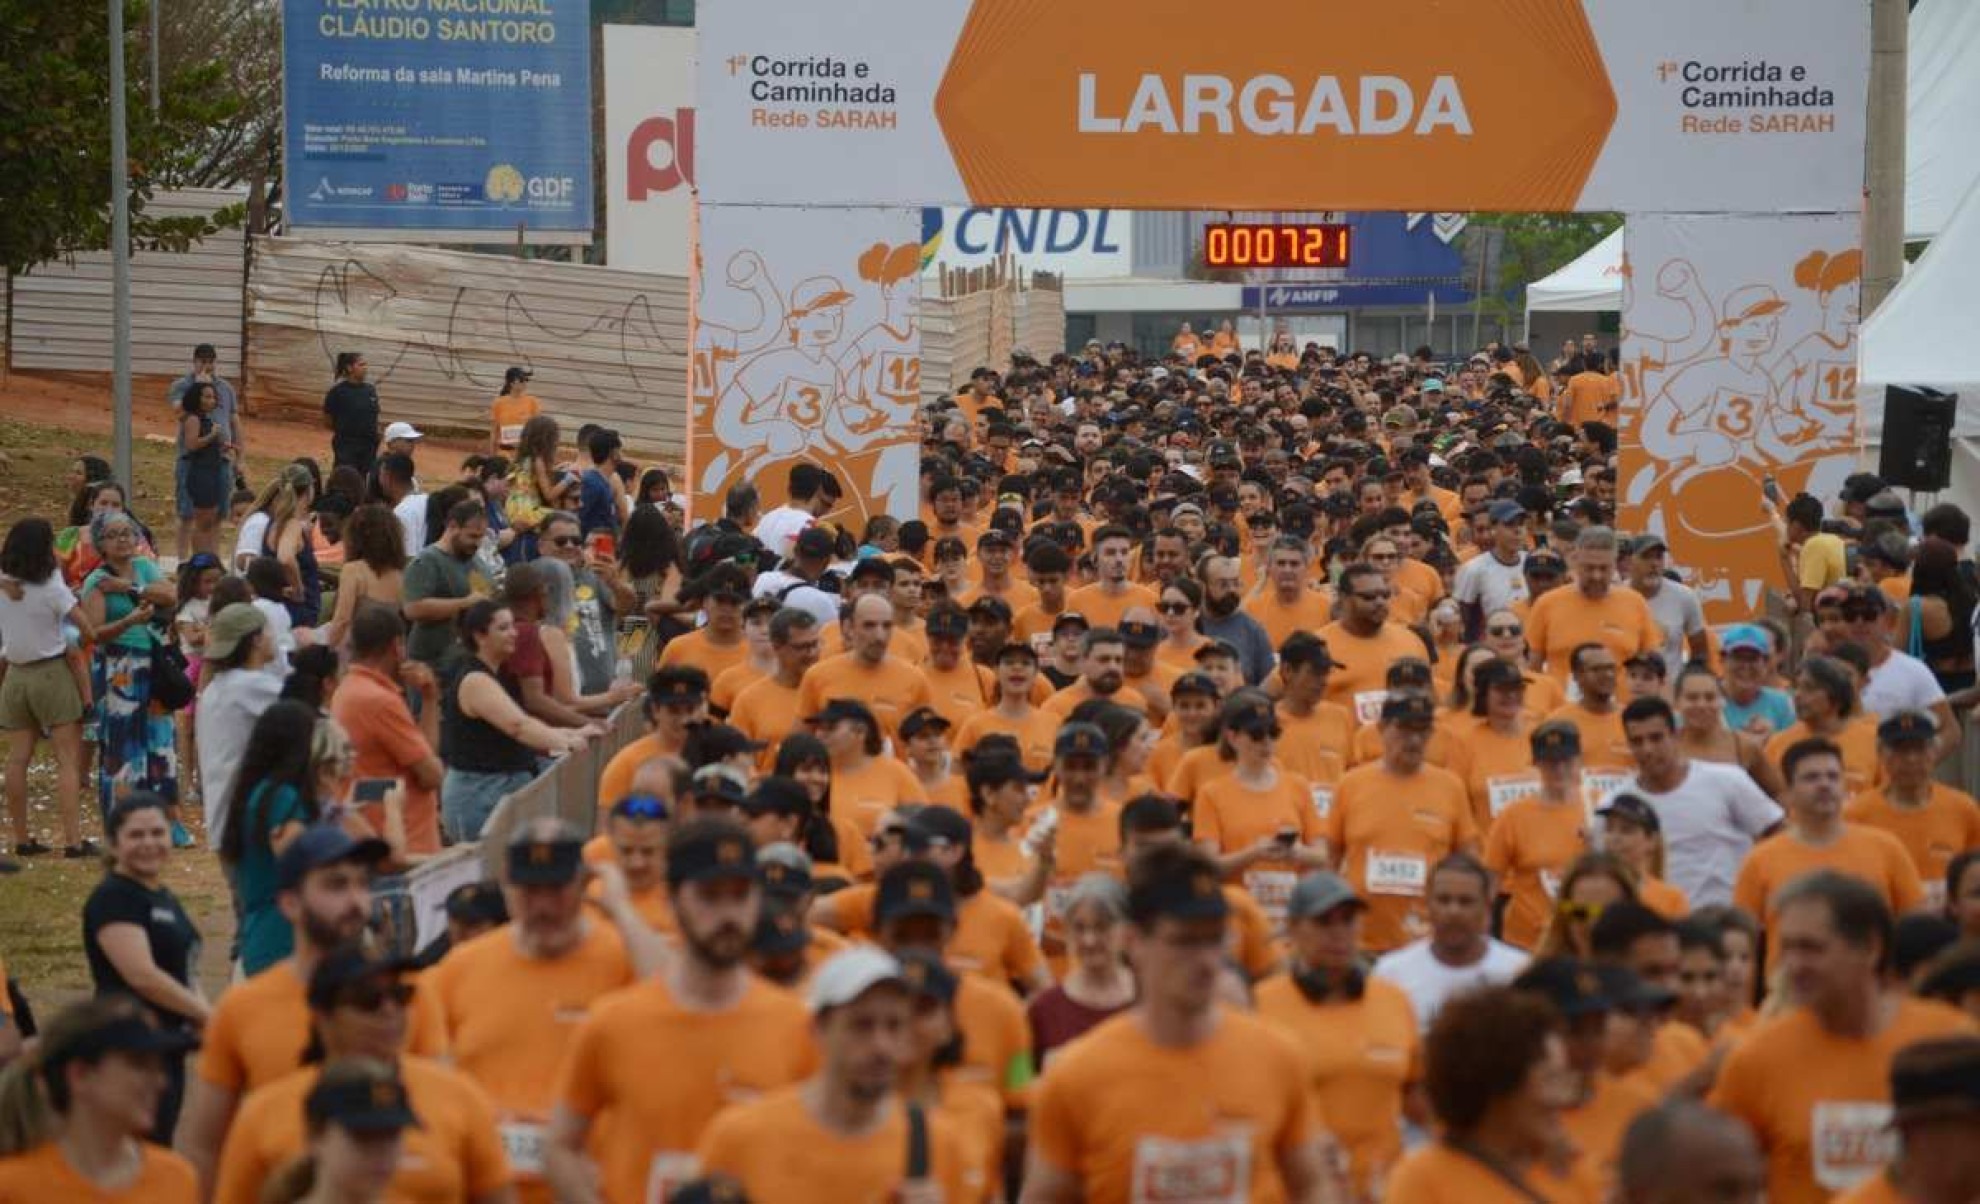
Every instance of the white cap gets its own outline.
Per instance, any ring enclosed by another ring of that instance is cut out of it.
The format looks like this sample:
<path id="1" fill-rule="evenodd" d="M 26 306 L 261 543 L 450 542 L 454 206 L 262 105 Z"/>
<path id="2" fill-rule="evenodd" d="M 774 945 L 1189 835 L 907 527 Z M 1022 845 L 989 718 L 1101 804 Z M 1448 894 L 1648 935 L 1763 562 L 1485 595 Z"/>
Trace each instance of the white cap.
<path id="1" fill-rule="evenodd" d="M 387 441 L 406 439 L 416 440 L 424 437 L 422 433 L 409 423 L 401 421 L 389 424 L 385 429 L 383 438 Z"/>
<path id="2" fill-rule="evenodd" d="M 813 1015 L 854 1002 L 874 987 L 888 983 L 903 984 L 905 980 L 901 965 L 894 957 L 874 945 L 852 945 L 827 959 L 812 976 L 808 990 L 808 1004 Z"/>

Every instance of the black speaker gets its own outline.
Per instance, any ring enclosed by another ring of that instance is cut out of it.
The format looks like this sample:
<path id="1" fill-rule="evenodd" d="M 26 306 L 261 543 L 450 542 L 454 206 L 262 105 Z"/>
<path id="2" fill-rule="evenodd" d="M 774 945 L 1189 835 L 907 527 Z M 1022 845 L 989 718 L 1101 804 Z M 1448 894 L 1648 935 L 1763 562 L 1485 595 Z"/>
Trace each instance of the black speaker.
<path id="1" fill-rule="evenodd" d="M 1939 492 L 1950 484 L 1951 451 L 1957 396 L 1928 388 L 1895 386 L 1886 387 L 1886 394 L 1878 474 L 1889 485 L 1927 493 Z"/>

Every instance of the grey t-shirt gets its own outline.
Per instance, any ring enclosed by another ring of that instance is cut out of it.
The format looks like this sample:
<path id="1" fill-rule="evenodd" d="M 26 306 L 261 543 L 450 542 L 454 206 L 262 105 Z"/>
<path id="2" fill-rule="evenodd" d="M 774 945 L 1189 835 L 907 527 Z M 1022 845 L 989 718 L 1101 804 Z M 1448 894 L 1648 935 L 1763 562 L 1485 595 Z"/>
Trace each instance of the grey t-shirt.
<path id="1" fill-rule="evenodd" d="M 1701 603 L 1695 591 L 1679 583 L 1667 580 L 1660 584 L 1655 596 L 1645 595 L 1645 599 L 1663 635 L 1664 642 L 1660 650 L 1669 676 L 1674 679 L 1685 663 L 1686 638 L 1704 629 L 1705 621 Z"/>
<path id="2" fill-rule="evenodd" d="M 1685 892 L 1692 907 L 1729 904 L 1739 868 L 1758 838 L 1784 817 L 1782 809 L 1758 787 L 1739 766 L 1691 760 L 1685 777 L 1676 787 L 1664 793 L 1653 792 L 1634 780 L 1625 788 L 1647 800 L 1660 819 L 1666 850 L 1665 879 Z"/>
<path id="3" fill-rule="evenodd" d="M 402 596 L 406 604 L 431 599 L 462 599 L 474 592 L 471 571 L 473 560 L 456 557 L 441 544 L 434 544 L 420 551 L 409 563 L 404 573 Z M 461 652 L 455 621 L 449 620 L 413 622 L 407 641 L 407 653 L 412 659 L 434 667 L 448 666 L 459 658 Z"/>
<path id="4" fill-rule="evenodd" d="M 574 627 L 569 633 L 577 668 L 578 690 L 581 694 L 601 693 L 608 689 L 614 680 L 616 665 L 616 619 L 610 593 L 588 568 L 574 571 Z"/>
<path id="5" fill-rule="evenodd" d="M 1266 631 L 1253 617 L 1240 610 L 1222 618 L 1205 615 L 1200 624 L 1203 633 L 1213 639 L 1222 640 L 1232 645 L 1238 652 L 1243 675 L 1248 685 L 1259 686 L 1272 671 L 1276 662 L 1276 652 Z"/>

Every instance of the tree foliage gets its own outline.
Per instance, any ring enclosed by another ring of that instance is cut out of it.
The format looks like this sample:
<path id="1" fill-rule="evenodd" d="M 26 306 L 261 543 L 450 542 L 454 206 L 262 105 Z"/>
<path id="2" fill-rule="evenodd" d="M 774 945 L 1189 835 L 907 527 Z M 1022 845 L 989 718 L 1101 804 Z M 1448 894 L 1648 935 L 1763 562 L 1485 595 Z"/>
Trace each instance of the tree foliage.
<path id="1" fill-rule="evenodd" d="M 0 104 L 0 269 L 21 273 L 39 263 L 108 246 L 111 190 L 108 18 L 105 5 L 83 0 L 0 0 Z M 167 72 L 160 111 L 154 117 L 146 97 L 147 61 L 141 34 L 148 23 L 143 0 L 125 0 L 127 112 L 132 239 L 137 248 L 181 248 L 241 218 L 238 206 L 211 217 L 160 217 L 145 212 L 157 188 L 192 179 L 212 132 L 240 114 L 244 99 L 235 91 L 229 65 L 211 56 L 176 64 Z"/>
<path id="2" fill-rule="evenodd" d="M 1493 230 L 1500 239 L 1497 280 L 1489 281 L 1481 299 L 1483 311 L 1504 321 L 1524 311 L 1527 286 L 1562 268 L 1606 237 L 1623 223 L 1621 213 L 1483 213 L 1471 215 L 1464 238 L 1481 238 Z"/>

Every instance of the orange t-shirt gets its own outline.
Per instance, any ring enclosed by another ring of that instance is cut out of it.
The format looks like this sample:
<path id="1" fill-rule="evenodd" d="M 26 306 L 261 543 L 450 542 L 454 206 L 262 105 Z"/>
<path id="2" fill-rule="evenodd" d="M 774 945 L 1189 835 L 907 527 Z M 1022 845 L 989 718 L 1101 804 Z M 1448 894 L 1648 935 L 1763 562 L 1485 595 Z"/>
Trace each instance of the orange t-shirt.
<path id="1" fill-rule="evenodd" d="M 784 1204 L 839 1204 L 850 1201 L 888 1201 L 896 1198 L 905 1178 L 908 1116 L 896 1099 L 882 1122 L 866 1133 L 850 1138 L 821 1126 L 803 1100 L 801 1087 L 793 1086 L 724 1111 L 710 1124 L 700 1143 L 698 1158 L 703 1173 L 733 1177 L 749 1199 Z M 944 1200 L 962 1202 L 983 1200 L 989 1187 L 982 1164 L 969 1156 L 972 1145 L 949 1114 L 937 1108 L 928 1113 L 929 1178 L 943 1189 Z"/>
<path id="2" fill-rule="evenodd" d="M 1057 721 L 1063 722 L 1080 703 L 1099 697 L 1084 677 L 1051 694 L 1040 706 L 1044 711 L 1054 716 Z M 1148 701 L 1140 692 L 1127 687 L 1124 682 L 1122 687 L 1106 697 L 1107 701 L 1147 715 Z"/>
<path id="3" fill-rule="evenodd" d="M 136 1175 L 128 1186 L 115 1190 L 103 1189 L 77 1172 L 52 1139 L 21 1153 L 0 1159 L 0 1202 L 11 1204 L 202 1204 L 196 1172 L 190 1163 L 176 1153 L 148 1142 L 139 1144 L 141 1161 Z"/>
<path id="4" fill-rule="evenodd" d="M 1336 621 L 1316 633 L 1327 642 L 1331 654 L 1341 662 L 1329 674 L 1326 700 L 1345 707 L 1360 725 L 1377 723 L 1381 704 L 1385 700 L 1387 672 L 1392 663 L 1403 658 L 1429 659 L 1429 652 L 1422 639 L 1411 630 L 1392 621 L 1370 638 L 1352 635 L 1343 624 Z"/>
<path id="5" fill-rule="evenodd" d="M 1567 722 L 1575 727 L 1580 737 L 1582 763 L 1586 769 L 1633 769 L 1634 763 L 1629 753 L 1622 720 L 1622 707 L 1616 706 L 1604 713 L 1593 712 L 1582 703 L 1576 702 L 1559 707 L 1546 715 L 1545 722 Z"/>
<path id="6" fill-rule="evenodd" d="M 1333 597 L 1331 590 L 1320 590 L 1304 587 L 1292 603 L 1283 602 L 1275 589 L 1268 586 L 1244 600 L 1241 609 L 1264 627 L 1273 649 L 1278 649 L 1291 634 L 1300 631 L 1316 631 L 1332 622 Z"/>
<path id="7" fill-rule="evenodd" d="M 1070 592 L 1067 597 L 1065 611 L 1082 615 L 1092 627 L 1118 627 L 1124 614 L 1130 609 L 1138 607 L 1155 608 L 1159 600 L 1158 593 L 1148 587 L 1130 582 L 1118 593 L 1108 592 L 1100 582 L 1095 583 Z"/>
<path id="8" fill-rule="evenodd" d="M 1658 1106 L 1660 1095 L 1621 1078 L 1597 1072 L 1594 1093 L 1586 1102 L 1561 1114 L 1562 1125 L 1579 1153 L 1576 1179 L 1601 1185 L 1601 1200 L 1610 1200 L 1621 1141 L 1628 1126 L 1640 1112 Z"/>
<path id="9" fill-rule="evenodd" d="M 1117 872 L 1121 863 L 1118 821 L 1121 805 L 1098 799 L 1088 811 L 1077 812 L 1058 804 L 1050 808 L 1057 817 L 1052 875 L 1045 896 L 1045 921 L 1040 942 L 1056 973 L 1061 971 L 1064 956 L 1063 917 L 1065 896 L 1081 876 L 1094 871 Z M 1044 814 L 1042 806 L 1026 819 L 1028 824 Z"/>
<path id="10" fill-rule="evenodd" d="M 1295 1042 L 1263 1019 L 1222 1008 L 1211 1036 L 1184 1050 L 1155 1044 L 1133 1010 L 1105 1021 L 1068 1046 L 1056 1051 L 1034 1097 L 1032 1155 L 1078 1180 L 1084 1204 L 1122 1204 L 1154 1198 L 1138 1184 L 1204 1185 L 1197 1197 L 1244 1199 L 1256 1204 L 1284 1204 L 1288 1197 L 1279 1169 L 1282 1161 L 1314 1139 L 1316 1122 L 1303 1062 Z"/>
<path id="11" fill-rule="evenodd" d="M 398 1064 L 409 1102 L 421 1124 L 404 1131 L 403 1151 L 385 1197 L 395 1204 L 445 1204 L 484 1197 L 512 1183 L 512 1172 L 498 1128 L 495 1107 L 484 1090 L 462 1072 L 444 1064 L 417 1057 L 403 1057 Z M 219 1160 L 213 1204 L 255 1204 L 267 1178 L 307 1149 L 303 1103 L 317 1081 L 322 1068 L 311 1065 L 250 1093 L 229 1127 Z"/>
<path id="12" fill-rule="evenodd" d="M 1939 1036 L 1971 1035 L 1978 1031 L 1971 1016 L 1936 1002 L 1899 997 L 1892 1022 L 1871 1038 L 1840 1037 L 1827 1032 L 1806 1009 L 1796 1009 L 1761 1023 L 1727 1052 L 1707 1102 L 1745 1121 L 1757 1136 L 1769 1161 L 1769 1204 L 1818 1204 L 1874 1175 L 1896 1152 L 1896 1133 L 1890 1129 L 1889 1065 L 1895 1052 L 1915 1042 Z"/>
<path id="13" fill-rule="evenodd" d="M 1455 771 L 1458 753 L 1448 717 L 1440 716 L 1429 736 L 1425 751 L 1426 764 Z M 1382 756 L 1382 743 L 1381 730 L 1377 724 L 1371 723 L 1358 728 L 1354 736 L 1351 764 L 1359 766 L 1379 761 Z"/>
<path id="14" fill-rule="evenodd" d="M 1035 1074 L 1030 1026 L 1024 1004 L 1009 986 L 978 974 L 962 974 L 954 1002 L 955 1023 L 963 1044 L 962 1063 L 951 1072 L 959 1081 L 980 1084 L 998 1092 L 1009 1109 L 1023 1109 Z"/>
<path id="15" fill-rule="evenodd" d="M 662 979 L 650 979 L 599 1000 L 579 1027 L 559 1076 L 555 1095 L 562 1105 L 593 1122 L 592 1147 L 598 1160 L 603 1198 L 614 1202 L 665 1199 L 668 1189 L 697 1175 L 695 1152 L 710 1122 L 726 1107 L 801 1080 L 814 1071 L 818 1059 L 807 1008 L 797 997 L 752 976 L 736 1005 L 719 1012 L 691 1010 L 680 1005 Z"/>
<path id="16" fill-rule="evenodd" d="M 1009 735 L 1017 740 L 1023 762 L 1033 773 L 1049 769 L 1053 759 L 1053 747 L 1061 717 L 1033 706 L 1022 719 L 1013 719 L 994 709 L 984 709 L 968 718 L 956 732 L 952 746 L 959 753 L 966 753 L 987 735 Z"/>
<path id="17" fill-rule="evenodd" d="M 918 626 L 912 629 L 903 626 L 897 621 L 889 640 L 888 655 L 918 666 L 928 659 L 928 647 L 925 630 Z M 842 623 L 825 624 L 820 630 L 820 660 L 827 659 L 844 654 L 847 650 L 845 633 Z"/>
<path id="18" fill-rule="evenodd" d="M 972 664 L 965 657 L 950 671 L 940 671 L 931 663 L 922 663 L 921 670 L 928 684 L 931 697 L 929 705 L 951 724 L 950 737 L 952 747 L 958 729 L 967 721 L 983 711 L 995 688 L 994 674 L 987 668 Z"/>
<path id="19" fill-rule="evenodd" d="M 1842 750 L 1845 788 L 1853 794 L 1881 786 L 1885 779 L 1878 753 L 1877 719 L 1866 716 L 1859 716 L 1846 723 L 1840 731 L 1826 738 Z M 1798 722 L 1768 738 L 1764 747 L 1765 755 L 1785 777 L 1783 762 L 1787 750 L 1800 741 L 1813 738 L 1814 734 L 1804 722 Z"/>
<path id="20" fill-rule="evenodd" d="M 503 394 L 496 397 L 491 404 L 491 420 L 496 432 L 498 449 L 512 450 L 518 447 L 523 427 L 530 419 L 541 415 L 541 402 L 527 393 L 518 395 Z"/>
<path id="21" fill-rule="evenodd" d="M 594 917 L 587 917 L 587 930 L 575 949 L 553 960 L 526 957 L 517 948 L 513 925 L 501 926 L 454 949 L 424 979 L 439 1001 L 446 1021 L 453 1063 L 487 1091 L 497 1109 L 513 1164 L 534 1198 L 548 1201 L 548 1188 L 541 1178 L 540 1143 L 555 1100 L 555 1079 L 579 1026 L 595 1002 L 635 980 L 618 930 Z"/>
<path id="22" fill-rule="evenodd" d="M 1010 606 L 1014 616 L 1018 612 L 1038 605 L 1040 598 L 1039 591 L 1027 582 L 1014 577 L 1001 587 L 994 589 L 980 579 L 975 587 L 965 592 L 962 597 L 956 600 L 957 605 L 966 609 L 983 597 L 997 597 Z"/>
<path id="23" fill-rule="evenodd" d="M 889 654 L 877 666 L 868 664 L 850 652 L 815 663 L 805 674 L 800 683 L 800 715 L 815 715 L 834 697 L 859 701 L 871 709 L 887 737 L 893 736 L 902 718 L 919 706 L 933 703 L 928 681 L 915 664 Z"/>
<path id="24" fill-rule="evenodd" d="M 738 631 L 734 644 L 725 646 L 713 644 L 705 627 L 671 639 L 662 650 L 657 663 L 661 667 L 683 665 L 701 668 L 712 682 L 734 666 L 748 663 L 749 643 Z"/>
<path id="25" fill-rule="evenodd" d="M 1615 423 L 1621 392 L 1618 380 L 1600 372 L 1582 372 L 1569 378 L 1563 388 L 1559 408 L 1560 419 L 1577 429 L 1588 422 Z"/>
<path id="26" fill-rule="evenodd" d="M 944 951 L 945 961 L 954 969 L 981 975 L 994 982 L 1025 981 L 1044 961 L 1019 908 L 985 889 L 957 901 L 956 929 Z M 822 898 L 830 909 L 832 926 L 851 937 L 870 938 L 874 930 L 878 886 L 859 883 Z"/>
<path id="27" fill-rule="evenodd" d="M 1031 872 L 1033 860 L 1021 840 L 1008 833 L 1000 837 L 991 837 L 978 816 L 973 823 L 972 852 L 979 870 L 987 880 L 993 883 L 1002 883 L 1022 879 Z"/>
<path id="28" fill-rule="evenodd" d="M 1772 901 L 1779 890 L 1793 880 L 1817 869 L 1830 869 L 1858 878 L 1878 889 L 1894 915 L 1901 915 L 1922 905 L 1924 891 L 1911 857 L 1897 838 L 1884 831 L 1844 822 L 1839 837 L 1824 848 L 1809 845 L 1787 828 L 1755 844 L 1742 864 L 1734 886 L 1733 902 L 1760 920 L 1769 933 L 1770 952 L 1776 949 L 1773 938 L 1776 914 Z"/>
<path id="29" fill-rule="evenodd" d="M 364 664 L 353 664 L 333 695 L 330 714 L 345 729 L 355 755 L 353 769 L 358 779 L 396 779 L 404 793 L 403 809 L 407 853 L 436 855 L 441 849 L 438 791 L 421 787 L 408 773 L 413 766 L 438 755 L 407 707 L 400 686 Z M 376 829 L 382 830 L 382 807 L 377 815 L 367 815 Z"/>
<path id="30" fill-rule="evenodd" d="M 1522 718 L 1513 734 L 1503 733 L 1484 718 L 1467 716 L 1450 720 L 1446 726 L 1452 737 L 1450 761 L 1444 766 L 1464 779 L 1478 830 L 1489 834 L 1495 818 L 1515 801 L 1537 793 L 1540 781 L 1532 760 L 1529 727 Z"/>
<path id="31" fill-rule="evenodd" d="M 767 772 L 774 764 L 778 744 L 788 735 L 802 729 L 802 718 L 798 687 L 784 685 L 774 677 L 765 677 L 747 684 L 736 696 L 727 721 L 751 739 L 768 745 L 759 755 L 758 768 Z"/>
<path id="32" fill-rule="evenodd" d="M 1584 643 L 1600 643 L 1611 652 L 1619 664 L 1637 653 L 1659 651 L 1663 636 L 1644 597 L 1626 586 L 1613 586 L 1601 600 L 1590 600 L 1571 583 L 1533 600 L 1525 619 L 1527 644 L 1543 658 L 1545 670 L 1564 686 L 1569 679 L 1572 650 Z"/>
<path id="33" fill-rule="evenodd" d="M 1297 830 L 1301 844 L 1320 840 L 1325 823 L 1313 802 L 1312 788 L 1304 778 L 1280 768 L 1271 787 L 1262 790 L 1243 783 L 1233 769 L 1203 784 L 1191 810 L 1192 837 L 1226 855 L 1246 849 L 1286 828 Z M 1271 859 L 1258 862 L 1235 876 L 1275 921 L 1281 920 L 1301 870 L 1291 859 Z"/>
<path id="34" fill-rule="evenodd" d="M 1538 1191 L 1542 1180 L 1529 1173 L 1525 1182 L 1536 1190 L 1527 1193 L 1512 1186 L 1493 1169 L 1437 1140 L 1417 1148 L 1402 1159 L 1389 1179 L 1383 1196 L 1384 1204 L 1531 1204 L 1535 1198 L 1548 1198 Z"/>
<path id="35" fill-rule="evenodd" d="M 747 686 L 766 678 L 767 674 L 753 664 L 746 657 L 743 661 L 728 668 L 712 680 L 709 692 L 710 706 L 726 714 L 733 711 L 737 697 Z"/>
<path id="36" fill-rule="evenodd" d="M 1901 806 L 1890 799 L 1887 786 L 1858 794 L 1844 807 L 1845 820 L 1888 833 L 1898 839 L 1910 855 L 1925 892 L 1927 908 L 1938 912 L 1945 904 L 1946 873 L 1951 861 L 1961 852 L 1980 847 L 1980 806 L 1969 793 L 1932 781 L 1928 800 L 1919 807 Z"/>
<path id="37" fill-rule="evenodd" d="M 1512 802 L 1493 822 L 1485 844 L 1484 861 L 1500 879 L 1502 892 L 1511 897 L 1504 919 L 1504 940 L 1520 948 L 1531 950 L 1536 946 L 1554 910 L 1560 881 L 1568 866 L 1587 850 L 1586 811 L 1578 798 L 1559 804 L 1538 798 L 1537 794 Z"/>
<path id="38" fill-rule="evenodd" d="M 241 1094 L 263 1086 L 299 1069 L 311 1029 L 305 981 L 291 957 L 227 988 L 216 1003 L 197 1057 L 196 1074 L 208 1084 Z M 433 991 L 416 990 L 409 1017 L 405 1052 L 430 1058 L 444 1057 L 447 1052 L 444 1017 Z"/>
<path id="39" fill-rule="evenodd" d="M 1622 1082 L 1656 1098 L 1662 1098 L 1701 1066 L 1711 1054 L 1711 1047 L 1704 1035 L 1687 1023 L 1666 1020 L 1655 1029 L 1649 1059 L 1620 1076 Z"/>
<path id="40" fill-rule="evenodd" d="M 649 733 L 630 742 L 608 761 L 600 776 L 597 799 L 600 810 L 607 810 L 630 793 L 632 783 L 640 767 L 650 760 L 668 754 L 656 735 Z"/>
<path id="41" fill-rule="evenodd" d="M 857 827 L 862 837 L 871 837 L 883 815 L 903 802 L 926 802 L 926 792 L 911 770 L 900 761 L 888 756 L 872 756 L 858 769 L 846 769 L 836 766 L 831 769 L 830 805 L 834 816 L 844 818 Z"/>
<path id="42" fill-rule="evenodd" d="M 1356 724 L 1353 715 L 1346 707 L 1330 702 L 1319 702 L 1311 714 L 1304 716 L 1295 715 L 1285 701 L 1280 699 L 1275 709 L 1282 731 L 1279 747 L 1280 756 L 1296 771 L 1315 777 L 1298 763 L 1302 757 L 1315 750 L 1332 753 L 1344 766 L 1352 763 L 1354 750 L 1353 740 Z"/>
<path id="43" fill-rule="evenodd" d="M 1369 904 L 1363 926 L 1363 946 L 1372 953 L 1387 952 L 1427 933 L 1426 894 L 1430 868 L 1450 852 L 1477 845 L 1477 832 L 1465 787 L 1456 775 L 1428 764 L 1411 776 L 1395 775 L 1379 762 L 1349 771 L 1340 781 L 1324 832 L 1342 873 Z"/>
<path id="44" fill-rule="evenodd" d="M 1384 979 L 1368 979 L 1362 999 L 1315 1004 L 1307 999 L 1288 975 L 1278 975 L 1258 985 L 1254 995 L 1257 1015 L 1280 1026 L 1300 1046 L 1317 1109 L 1317 1121 L 1340 1141 L 1350 1157 L 1352 1179 L 1357 1192 L 1366 1193 L 1371 1182 L 1385 1177 L 1402 1153 L 1400 1122 L 1405 1086 L 1420 1075 L 1420 1038 L 1415 1012 L 1405 991 Z"/>
<path id="45" fill-rule="evenodd" d="M 1690 912 L 1688 897 L 1683 890 L 1661 879 L 1646 876 L 1638 885 L 1639 901 L 1665 919 L 1674 921 L 1685 918 Z"/>

